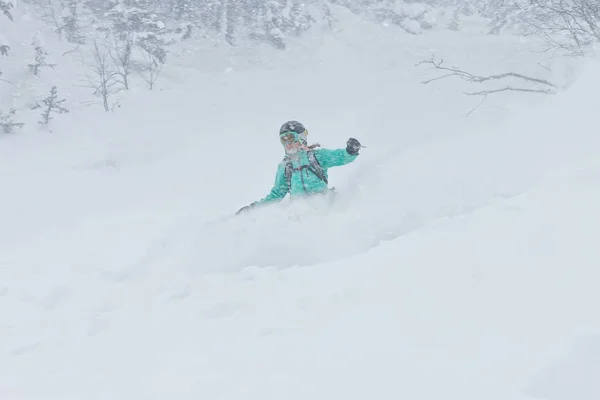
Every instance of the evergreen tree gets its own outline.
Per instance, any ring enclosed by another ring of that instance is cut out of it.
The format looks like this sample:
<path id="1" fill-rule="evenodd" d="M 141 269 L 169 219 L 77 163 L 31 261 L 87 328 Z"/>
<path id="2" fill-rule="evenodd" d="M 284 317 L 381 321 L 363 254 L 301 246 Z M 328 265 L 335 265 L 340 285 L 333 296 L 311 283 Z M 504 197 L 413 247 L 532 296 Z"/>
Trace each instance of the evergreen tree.
<path id="1" fill-rule="evenodd" d="M 11 2 L 4 0 L 0 0 L 0 10 L 10 21 L 14 21 L 14 18 L 11 12 L 12 7 L 13 9 L 13 5 Z"/>
<path id="2" fill-rule="evenodd" d="M 13 7 L 12 3 L 2 0 L 0 0 L 0 10 L 11 22 L 15 20 L 14 19 L 13 16 L 11 12 L 11 8 Z M 0 55 L 4 56 L 8 56 L 8 53 L 10 49 L 10 47 L 8 44 L 0 42 Z M 0 69 L 0 75 L 2 75 L 2 71 Z"/>
<path id="3" fill-rule="evenodd" d="M 164 64 L 166 57 L 165 42 L 164 35 L 166 32 L 166 25 L 159 16 L 154 12 L 156 4 L 151 0 L 113 0 L 108 2 L 106 15 L 112 24 L 112 30 L 118 38 L 126 38 L 130 35 L 134 37 L 134 43 L 155 57 Z"/>
<path id="4" fill-rule="evenodd" d="M 39 124 L 43 126 L 47 126 L 49 122 L 52 118 L 51 113 L 57 113 L 61 114 L 70 112 L 66 108 L 62 107 L 62 103 L 66 101 L 65 99 L 58 99 L 57 91 L 57 87 L 53 86 L 50 91 L 50 94 L 45 98 L 35 104 L 31 109 L 33 110 L 37 109 L 42 108 L 41 121 L 40 119 Z"/>

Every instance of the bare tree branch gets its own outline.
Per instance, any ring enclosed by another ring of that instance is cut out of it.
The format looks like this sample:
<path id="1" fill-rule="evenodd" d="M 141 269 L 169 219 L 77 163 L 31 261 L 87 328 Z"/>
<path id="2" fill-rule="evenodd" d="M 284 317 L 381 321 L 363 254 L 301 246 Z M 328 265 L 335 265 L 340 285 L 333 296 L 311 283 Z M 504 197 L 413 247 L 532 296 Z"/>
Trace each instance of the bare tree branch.
<path id="1" fill-rule="evenodd" d="M 55 0 L 47 0 L 44 2 L 46 7 L 42 5 L 43 9 L 42 14 L 42 18 L 51 20 L 55 27 L 54 32 L 58 35 L 59 39 L 62 39 L 62 32 L 65 26 L 60 22 L 55 9 Z"/>
<path id="2" fill-rule="evenodd" d="M 106 112 L 110 111 L 109 98 L 121 90 L 113 88 L 121 82 L 116 79 L 119 73 L 108 63 L 108 53 L 100 49 L 96 40 L 94 43 L 93 54 L 94 58 L 94 64 L 90 66 L 91 73 L 86 75 L 86 82 L 85 86 L 94 90 L 93 94 L 100 97 L 102 100 L 100 104 L 102 104 Z M 90 104 L 98 104 L 95 102 L 90 102 Z"/>
<path id="3" fill-rule="evenodd" d="M 485 96 L 496 93 L 508 91 L 513 91 L 533 93 L 548 94 L 555 94 L 555 92 L 551 90 L 547 89 L 546 90 L 542 89 L 515 88 L 508 86 L 503 88 L 497 89 L 487 90 L 476 92 L 464 92 L 465 95 L 474 96 Z"/>
<path id="4" fill-rule="evenodd" d="M 117 68 L 116 74 L 120 77 L 119 82 L 123 84 L 125 90 L 129 90 L 129 77 L 132 68 L 131 61 L 132 53 L 135 41 L 132 32 L 121 38 L 114 37 L 113 40 L 112 47 L 109 51 L 110 56 Z"/>
<path id="5" fill-rule="evenodd" d="M 3 82 L 13 85 L 15 84 L 7 80 L 0 78 L 0 82 Z M 3 74 L 1 70 L 0 72 L 0 77 Z"/>
<path id="6" fill-rule="evenodd" d="M 600 1 L 596 0 L 514 0 L 517 7 L 522 11 L 523 21 L 533 34 L 542 38 L 546 43 L 549 49 L 556 49 L 565 52 L 569 55 L 582 56 L 596 44 L 600 41 Z"/>
<path id="7" fill-rule="evenodd" d="M 518 73 L 511 72 L 488 76 L 477 76 L 465 71 L 459 69 L 455 67 L 446 67 L 442 66 L 444 61 L 443 59 L 438 62 L 437 63 L 433 57 L 429 60 L 425 60 L 418 63 L 415 65 L 418 66 L 424 64 L 428 64 L 433 65 L 435 69 L 446 71 L 451 71 L 448 74 L 435 78 L 421 82 L 423 84 L 425 84 L 451 76 L 457 76 L 469 82 L 480 83 L 493 80 L 499 80 L 512 77 L 521 79 L 527 81 L 556 88 L 556 86 L 550 82 L 545 80 L 526 76 Z"/>
<path id="8" fill-rule="evenodd" d="M 136 67 L 138 73 L 147 84 L 149 89 L 152 90 L 159 75 L 162 70 L 163 64 L 160 58 L 156 57 L 152 52 L 149 52 L 142 48 L 141 50 L 142 54 L 143 62 L 138 64 Z"/>
<path id="9" fill-rule="evenodd" d="M 519 73 L 511 72 L 486 76 L 479 76 L 455 67 L 447 67 L 443 66 L 443 59 L 437 62 L 433 56 L 431 59 L 419 62 L 414 66 L 427 65 L 432 65 L 435 69 L 448 72 L 440 76 L 420 82 L 423 84 L 427 84 L 450 77 L 456 76 L 470 83 L 482 84 L 486 82 L 494 81 L 498 81 L 510 78 L 516 78 L 525 82 L 531 83 L 537 86 L 536 88 L 519 87 L 515 87 L 508 85 L 502 88 L 490 89 L 474 92 L 464 92 L 465 95 L 472 96 L 481 96 L 482 98 L 479 104 L 468 112 L 465 116 L 469 116 L 484 103 L 488 95 L 504 92 L 512 91 L 519 92 L 544 94 L 548 95 L 556 93 L 557 86 L 549 81 L 524 75 Z"/>
<path id="10" fill-rule="evenodd" d="M 76 51 L 79 50 L 79 45 L 70 50 L 68 50 L 61 55 L 64 56 L 68 54 Z"/>

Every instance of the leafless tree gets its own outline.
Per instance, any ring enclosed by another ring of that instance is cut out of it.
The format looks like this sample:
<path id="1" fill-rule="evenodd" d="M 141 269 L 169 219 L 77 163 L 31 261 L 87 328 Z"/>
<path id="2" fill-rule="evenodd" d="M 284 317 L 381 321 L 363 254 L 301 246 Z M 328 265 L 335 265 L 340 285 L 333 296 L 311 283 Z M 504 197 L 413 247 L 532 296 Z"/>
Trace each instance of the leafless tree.
<path id="1" fill-rule="evenodd" d="M 40 3 L 40 7 L 42 11 L 42 19 L 54 25 L 54 32 L 58 35 L 59 39 L 62 39 L 62 32 L 65 26 L 57 14 L 60 14 L 60 11 L 57 12 L 56 7 L 57 4 L 62 6 L 61 2 L 56 3 L 56 0 L 46 0 Z"/>
<path id="2" fill-rule="evenodd" d="M 109 56 L 107 50 L 101 49 L 96 40 L 94 41 L 93 54 L 94 60 L 94 64 L 90 65 L 90 72 L 86 76 L 86 87 L 92 88 L 94 91 L 94 95 L 100 97 L 101 101 L 96 101 L 88 102 L 88 104 L 102 104 L 106 112 L 110 111 L 111 107 L 109 100 L 111 96 L 112 96 L 120 91 L 119 87 L 120 83 L 117 78 L 118 74 L 114 66 L 109 63 Z"/>
<path id="3" fill-rule="evenodd" d="M 516 0 L 523 13 L 526 24 L 533 34 L 541 36 L 549 47 L 561 50 L 571 55 L 585 55 L 595 44 L 600 42 L 600 0 Z"/>
<path id="4" fill-rule="evenodd" d="M 144 62 L 138 63 L 137 68 L 139 74 L 142 78 L 148 85 L 148 87 L 151 91 L 154 87 L 154 85 L 159 76 L 163 66 L 163 64 L 160 59 L 156 57 L 153 53 L 146 51 L 143 49 L 141 50 L 143 61 Z"/>
<path id="5" fill-rule="evenodd" d="M 114 37 L 111 48 L 109 51 L 110 56 L 116 67 L 116 73 L 120 82 L 126 90 L 129 90 L 129 76 L 132 69 L 131 58 L 134 45 L 135 44 L 133 34 L 130 33 L 123 37 Z"/>
<path id="6" fill-rule="evenodd" d="M 529 93 L 546 94 L 555 94 L 557 89 L 556 85 L 546 80 L 536 78 L 513 72 L 506 73 L 487 76 L 479 76 L 460 69 L 456 67 L 447 67 L 443 65 L 444 60 L 436 61 L 435 56 L 430 59 L 422 61 L 416 64 L 416 66 L 425 65 L 432 65 L 436 70 L 443 71 L 443 75 L 420 82 L 423 84 L 428 84 L 435 81 L 451 77 L 457 77 L 468 82 L 481 84 L 481 83 L 493 81 L 501 81 L 513 78 L 524 83 L 526 82 L 533 85 L 533 87 L 517 86 L 506 85 L 502 87 L 471 92 L 465 92 L 464 94 L 470 96 L 481 96 L 481 102 L 474 108 L 467 113 L 467 116 L 477 109 L 484 102 L 488 95 L 510 91 Z"/>

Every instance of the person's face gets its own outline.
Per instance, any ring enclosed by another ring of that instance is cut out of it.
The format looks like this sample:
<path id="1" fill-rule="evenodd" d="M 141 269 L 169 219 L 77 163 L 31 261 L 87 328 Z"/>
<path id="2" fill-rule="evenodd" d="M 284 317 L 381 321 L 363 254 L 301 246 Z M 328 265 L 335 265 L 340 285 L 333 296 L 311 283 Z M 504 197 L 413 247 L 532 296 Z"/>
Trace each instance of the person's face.
<path id="1" fill-rule="evenodd" d="M 280 135 L 280 140 L 285 149 L 288 154 L 293 154 L 297 152 L 301 149 L 301 143 L 298 134 L 294 132 L 288 132 Z"/>

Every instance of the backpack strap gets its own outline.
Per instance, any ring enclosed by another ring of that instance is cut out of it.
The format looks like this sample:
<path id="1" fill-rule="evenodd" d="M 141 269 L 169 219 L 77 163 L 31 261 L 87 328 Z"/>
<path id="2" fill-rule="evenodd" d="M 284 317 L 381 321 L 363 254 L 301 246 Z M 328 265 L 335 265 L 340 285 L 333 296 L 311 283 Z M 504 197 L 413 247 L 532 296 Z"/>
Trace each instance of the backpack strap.
<path id="1" fill-rule="evenodd" d="M 312 151 L 307 151 L 307 155 L 310 162 L 311 167 L 308 169 L 327 184 L 328 184 L 328 181 L 322 168 L 320 164 L 313 151 L 311 150 Z"/>
<path id="2" fill-rule="evenodd" d="M 287 183 L 288 188 L 288 192 L 292 193 L 291 192 L 291 180 L 293 172 L 293 166 L 291 161 L 287 155 L 284 157 L 285 167 L 285 175 Z"/>
<path id="3" fill-rule="evenodd" d="M 328 179 L 327 179 L 322 167 L 319 162 L 312 150 L 307 151 L 307 156 L 310 164 L 306 168 L 323 181 L 328 185 Z M 291 193 L 291 180 L 294 170 L 292 162 L 286 154 L 284 159 L 285 165 L 285 175 L 289 192 Z"/>

